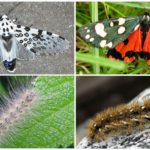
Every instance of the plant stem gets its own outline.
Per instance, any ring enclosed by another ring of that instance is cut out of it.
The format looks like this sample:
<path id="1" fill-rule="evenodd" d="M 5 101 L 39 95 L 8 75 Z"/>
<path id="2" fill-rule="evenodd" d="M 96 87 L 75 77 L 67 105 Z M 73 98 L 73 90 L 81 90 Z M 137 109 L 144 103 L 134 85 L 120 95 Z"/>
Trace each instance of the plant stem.
<path id="1" fill-rule="evenodd" d="M 76 60 L 79 61 L 86 63 L 88 63 L 99 66 L 108 67 L 113 68 L 111 69 L 121 70 L 119 71 L 124 70 L 127 68 L 127 64 L 121 61 L 118 61 L 109 59 L 102 57 L 98 57 L 91 55 L 87 54 L 83 54 L 78 52 L 76 54 Z"/>
<path id="2" fill-rule="evenodd" d="M 94 22 L 98 21 L 98 2 L 91 2 L 91 16 L 92 22 Z M 95 64 L 93 64 L 93 71 L 95 74 L 99 74 L 100 73 L 100 69 L 99 65 Z M 99 57 L 99 49 L 98 48 L 94 48 L 93 50 L 93 54 L 95 57 Z"/>

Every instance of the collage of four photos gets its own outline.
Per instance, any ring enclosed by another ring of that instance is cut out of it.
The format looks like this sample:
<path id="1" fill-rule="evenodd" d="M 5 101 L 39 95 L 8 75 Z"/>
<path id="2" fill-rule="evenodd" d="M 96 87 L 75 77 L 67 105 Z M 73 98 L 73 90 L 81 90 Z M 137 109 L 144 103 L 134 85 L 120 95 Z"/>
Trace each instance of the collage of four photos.
<path id="1" fill-rule="evenodd" d="M 0 66 L 0 148 L 38 148 L 93 149 L 106 149 L 135 148 L 146 149 L 150 149 L 150 127 L 149 123 L 150 119 L 150 49 L 150 2 L 129 2 L 101 1 L 73 2 L 75 1 L 57 2 L 17 2 L 0 2 L 0 57 L 1 61 Z"/>

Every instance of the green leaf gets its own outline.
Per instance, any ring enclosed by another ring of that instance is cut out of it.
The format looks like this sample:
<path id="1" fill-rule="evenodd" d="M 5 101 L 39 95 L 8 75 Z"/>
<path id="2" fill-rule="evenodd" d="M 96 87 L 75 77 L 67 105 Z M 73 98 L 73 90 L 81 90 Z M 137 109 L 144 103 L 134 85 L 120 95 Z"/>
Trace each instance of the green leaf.
<path id="1" fill-rule="evenodd" d="M 126 6 L 130 7 L 139 8 L 146 9 L 150 9 L 150 6 L 148 2 L 141 2 L 143 3 L 139 2 L 115 2 L 116 5 Z"/>
<path id="2" fill-rule="evenodd" d="M 37 77 L 34 81 L 34 85 L 33 89 L 37 96 L 37 98 L 31 107 L 29 111 L 26 112 L 18 122 L 13 125 L 4 138 L 0 137 L 0 147 L 9 148 L 50 148 L 69 147 L 73 147 L 74 143 L 74 78 L 70 76 L 62 76 L 46 77 Z"/>
<path id="3" fill-rule="evenodd" d="M 125 70 L 127 66 L 128 65 L 124 63 L 124 62 L 112 60 L 107 58 L 101 57 L 95 57 L 92 55 L 87 54 L 83 54 L 78 52 L 77 54 L 76 52 L 76 60 L 78 61 L 87 62 L 85 63 L 95 64 L 106 67 L 110 67 L 117 70 Z"/>

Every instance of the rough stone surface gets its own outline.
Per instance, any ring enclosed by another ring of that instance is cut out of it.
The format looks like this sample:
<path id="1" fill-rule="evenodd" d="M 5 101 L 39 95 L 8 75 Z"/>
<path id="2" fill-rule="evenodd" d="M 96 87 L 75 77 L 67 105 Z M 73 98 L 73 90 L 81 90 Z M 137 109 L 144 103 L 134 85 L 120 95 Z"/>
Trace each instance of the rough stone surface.
<path id="1" fill-rule="evenodd" d="M 148 128 L 141 131 L 140 131 L 133 133 L 125 135 L 121 135 L 117 136 L 115 135 L 104 141 L 98 142 L 94 142 L 94 143 L 87 137 L 83 138 L 81 142 L 78 144 L 77 148 L 80 149 L 84 149 L 86 148 L 91 149 L 108 148 L 116 149 L 117 148 L 139 148 L 143 149 L 144 148 L 149 149 L 150 147 L 150 128 Z M 132 100 L 131 102 L 135 101 L 144 102 L 142 101 L 150 97 L 150 88 L 149 88 L 145 90 Z"/>
<path id="2" fill-rule="evenodd" d="M 144 148 L 149 149 L 150 147 L 150 129 L 146 129 L 148 130 L 145 130 L 137 134 L 136 132 L 136 134 L 132 134 L 124 136 L 121 136 L 110 138 L 108 140 L 100 142 L 91 143 L 91 141 L 86 137 L 83 139 L 81 143 L 80 142 L 77 148 L 83 148 L 81 149 L 86 148 L 90 149 L 105 148 L 117 149 L 120 148 L 142 148 L 140 149 Z"/>
<path id="3" fill-rule="evenodd" d="M 54 33 L 55 33 L 64 37 L 70 42 L 70 49 L 68 49 L 66 53 L 57 55 L 50 56 L 46 56 L 38 57 L 37 59 L 28 61 L 17 61 L 17 68 L 15 72 L 15 74 L 72 74 L 74 71 L 74 4 L 71 2 L 1 2 L 0 5 L 0 13 L 1 15 L 6 14 L 11 17 L 16 17 L 17 19 L 18 24 L 20 24 L 26 26 L 31 26 L 32 24 L 32 27 L 48 31 Z M 9 74 L 6 70 L 1 63 L 0 68 L 0 73 L 3 74 Z"/>

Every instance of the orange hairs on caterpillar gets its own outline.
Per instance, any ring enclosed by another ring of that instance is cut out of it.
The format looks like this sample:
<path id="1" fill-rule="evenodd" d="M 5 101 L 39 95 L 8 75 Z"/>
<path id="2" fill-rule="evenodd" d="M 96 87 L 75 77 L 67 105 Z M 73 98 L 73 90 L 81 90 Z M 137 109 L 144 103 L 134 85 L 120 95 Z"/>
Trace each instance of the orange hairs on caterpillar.
<path id="1" fill-rule="evenodd" d="M 93 141 L 101 141 L 106 139 L 111 136 L 115 135 L 119 135 L 128 134 L 133 132 L 137 132 L 142 130 L 147 127 L 148 127 L 150 119 L 150 99 L 148 99 L 143 102 L 143 103 L 138 102 L 138 101 L 127 104 L 122 104 L 118 106 L 110 108 L 107 109 L 102 112 L 96 114 L 90 121 L 88 126 L 87 133 L 88 137 Z"/>

